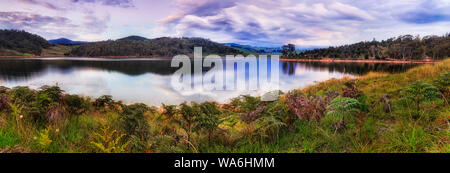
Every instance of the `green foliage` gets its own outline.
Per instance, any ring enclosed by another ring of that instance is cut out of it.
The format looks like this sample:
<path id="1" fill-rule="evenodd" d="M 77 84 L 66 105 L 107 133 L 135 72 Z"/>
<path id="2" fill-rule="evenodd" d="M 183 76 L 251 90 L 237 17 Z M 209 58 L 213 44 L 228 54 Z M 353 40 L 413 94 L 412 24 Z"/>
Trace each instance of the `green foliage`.
<path id="1" fill-rule="evenodd" d="M 123 142 L 123 138 L 126 134 L 119 134 L 116 129 L 111 129 L 109 126 L 105 125 L 100 129 L 100 132 L 95 132 L 94 135 L 95 137 L 95 141 L 91 141 L 91 145 L 97 150 L 102 153 L 122 153 L 126 151 L 126 147 L 128 146 L 129 142 Z"/>
<path id="2" fill-rule="evenodd" d="M 273 141 L 273 140 L 277 140 L 278 142 L 280 129 L 286 126 L 287 125 L 278 118 L 274 116 L 265 116 L 260 118 L 254 122 L 252 123 L 254 124 L 257 131 L 261 138 L 268 137 Z"/>
<path id="3" fill-rule="evenodd" d="M 45 95 L 49 98 L 51 102 L 60 102 L 62 96 L 63 90 L 61 90 L 59 86 L 52 86 L 44 85 L 39 88 L 38 95 Z"/>
<path id="4" fill-rule="evenodd" d="M 338 129 L 339 130 L 347 126 L 353 120 L 356 113 L 361 112 L 362 104 L 357 100 L 353 98 L 343 97 L 337 97 L 331 101 L 327 108 L 328 111 L 327 114 L 321 123 L 325 125 L 326 127 L 334 129 L 335 134 L 336 133 Z"/>
<path id="5" fill-rule="evenodd" d="M 75 115 L 80 115 L 85 113 L 89 110 L 90 106 L 90 102 L 82 97 L 77 95 L 67 95 L 64 97 L 64 101 L 67 106 L 67 110 L 70 114 Z"/>
<path id="6" fill-rule="evenodd" d="M 434 82 L 435 85 L 437 86 L 441 89 L 448 89 L 450 86 L 450 71 L 447 72 L 443 74 L 437 79 Z"/>
<path id="7" fill-rule="evenodd" d="M 69 54 L 73 56 L 143 56 L 166 57 L 172 57 L 176 55 L 183 54 L 187 55 L 192 53 L 195 46 L 203 48 L 203 55 L 214 54 L 224 55 L 235 54 L 242 54 L 242 52 L 238 50 L 206 39 L 198 38 L 175 38 L 163 37 L 154 39 L 135 41 L 137 40 L 128 40 L 104 41 L 84 44 L 78 47 L 75 47 Z"/>
<path id="8" fill-rule="evenodd" d="M 438 99 L 440 95 L 438 92 L 438 88 L 430 84 L 423 81 L 416 81 L 405 87 L 402 91 L 402 92 L 404 96 L 403 98 L 416 104 L 417 108 L 417 112 L 420 112 L 421 109 L 420 106 L 424 101 L 429 101 Z"/>
<path id="9" fill-rule="evenodd" d="M 286 124 L 289 127 L 294 124 L 294 122 L 296 119 L 296 117 L 290 113 L 290 111 L 289 107 L 286 102 L 287 101 L 281 100 L 280 99 L 271 103 L 264 107 L 264 111 L 260 114 L 262 114 L 265 116 L 272 116 L 280 120 Z"/>
<path id="10" fill-rule="evenodd" d="M 27 105 L 33 101 L 34 97 L 34 91 L 29 88 L 30 87 L 24 86 L 15 86 L 11 91 L 11 96 L 13 103 L 24 105 Z"/>
<path id="11" fill-rule="evenodd" d="M 443 59 L 450 56 L 450 34 L 445 35 L 440 37 L 436 36 L 414 37 L 411 35 L 403 35 L 395 38 L 391 38 L 381 41 L 372 40 L 374 41 L 366 41 L 353 44 L 334 47 L 325 48 L 309 50 L 304 51 L 297 54 L 290 51 L 283 51 L 283 56 L 289 58 L 310 58 L 314 59 L 319 58 L 329 58 L 352 59 L 356 58 L 365 59 L 405 59 L 422 59 L 428 56 L 434 59 Z"/>
<path id="12" fill-rule="evenodd" d="M 200 109 L 200 113 L 195 119 L 196 124 L 194 128 L 194 130 L 199 131 L 203 130 L 208 132 L 208 139 L 209 143 L 211 141 L 211 137 L 215 131 L 219 128 L 219 124 L 223 123 L 223 119 L 219 118 L 222 113 L 217 107 L 217 106 L 211 103 L 207 102 L 206 102 L 199 105 L 194 105 L 196 106 Z"/>
<path id="13" fill-rule="evenodd" d="M 0 149 L 8 147 L 11 147 L 17 145 L 19 143 L 20 139 L 17 133 L 12 129 L 4 129 L 0 128 Z"/>
<path id="14" fill-rule="evenodd" d="M 36 55 L 40 55 L 42 51 L 43 48 L 48 48 L 51 44 L 46 40 L 40 36 L 28 33 L 28 32 L 16 30 L 0 30 L 0 50 L 3 48 L 11 50 L 14 50 L 22 53 L 26 53 Z M 12 54 L 2 54 L 8 52 L 4 51 L 0 51 L 0 56 L 9 56 Z"/>
<path id="15" fill-rule="evenodd" d="M 191 107 L 188 104 L 184 103 L 181 104 L 179 109 L 177 112 L 178 116 L 179 114 L 181 116 L 179 118 L 175 118 L 175 122 L 177 122 L 180 126 L 186 132 L 187 136 L 187 140 L 190 141 L 193 128 L 195 127 L 195 120 L 197 117 L 197 116 L 201 114 L 201 110 L 199 108 L 198 104 L 193 102 Z"/>
<path id="16" fill-rule="evenodd" d="M 47 112 L 52 103 L 52 99 L 45 93 L 41 93 L 37 95 L 32 103 L 32 107 L 31 108 L 27 108 L 25 109 L 29 109 L 29 114 L 32 118 L 34 120 L 37 122 L 44 123 L 44 124 L 48 122 L 48 118 L 46 115 Z"/>
<path id="17" fill-rule="evenodd" d="M 242 95 L 238 97 L 233 99 L 232 100 L 230 104 L 234 107 L 237 112 L 249 112 L 255 110 L 261 102 L 261 101 L 260 97 L 253 97 L 249 95 Z"/>
<path id="18" fill-rule="evenodd" d="M 114 102 L 111 95 L 104 95 L 102 96 L 101 96 L 94 101 L 93 105 L 98 108 L 103 108 L 107 106 L 111 106 L 115 103 Z"/>
<path id="19" fill-rule="evenodd" d="M 173 118 L 174 114 L 175 116 L 177 112 L 177 106 L 175 105 L 168 105 L 162 104 L 162 107 L 164 111 L 163 114 L 171 118 Z"/>
<path id="20" fill-rule="evenodd" d="M 446 99 L 450 98 L 450 71 L 448 71 L 440 76 L 439 78 L 434 81 L 435 86 L 437 86 L 439 90 L 442 94 L 444 98 L 445 99 Z"/>
<path id="21" fill-rule="evenodd" d="M 143 104 L 135 104 L 127 106 L 126 106 L 122 113 L 120 117 L 120 123 L 125 132 L 130 135 L 135 136 L 142 140 L 146 140 L 149 137 L 150 133 L 150 127 L 148 123 L 148 116 L 145 115 L 145 113 L 151 110 L 147 105 Z"/>
<path id="22" fill-rule="evenodd" d="M 361 103 L 357 100 L 352 98 L 344 97 L 337 97 L 331 101 L 330 105 L 328 105 L 327 110 L 328 110 L 327 114 L 344 117 L 345 116 L 351 116 L 355 114 L 356 113 L 361 111 Z"/>

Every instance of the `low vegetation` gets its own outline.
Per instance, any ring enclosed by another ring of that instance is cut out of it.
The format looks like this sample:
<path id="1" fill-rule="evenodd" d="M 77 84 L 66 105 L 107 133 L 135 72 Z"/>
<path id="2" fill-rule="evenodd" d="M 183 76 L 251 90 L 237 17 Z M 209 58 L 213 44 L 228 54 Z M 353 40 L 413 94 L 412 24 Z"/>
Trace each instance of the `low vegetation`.
<path id="1" fill-rule="evenodd" d="M 185 153 L 214 152 L 243 152 L 247 153 L 274 152 L 354 152 L 450 152 L 449 123 L 450 118 L 449 89 L 450 59 L 441 62 L 417 67 L 404 73 L 390 74 L 370 73 L 364 76 L 352 78 L 333 79 L 283 94 L 277 100 L 270 102 L 263 102 L 259 97 L 243 96 L 233 99 L 229 104 L 218 104 L 213 102 L 195 103 L 185 103 L 178 105 L 163 105 L 159 107 L 153 107 L 142 104 L 127 105 L 115 100 L 110 96 L 103 96 L 96 99 L 66 94 L 57 86 L 43 86 L 36 91 L 26 87 L 0 88 L 0 152 L 95 152 L 110 153 L 133 152 L 181 152 Z"/>

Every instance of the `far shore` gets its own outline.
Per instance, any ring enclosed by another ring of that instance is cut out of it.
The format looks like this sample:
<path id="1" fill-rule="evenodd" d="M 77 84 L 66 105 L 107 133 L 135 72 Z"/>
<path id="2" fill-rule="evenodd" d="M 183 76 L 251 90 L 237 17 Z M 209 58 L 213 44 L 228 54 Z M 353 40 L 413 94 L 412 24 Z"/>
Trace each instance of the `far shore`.
<path id="1" fill-rule="evenodd" d="M 338 63 L 342 62 L 353 63 L 396 63 L 400 64 L 409 63 L 423 64 L 428 63 L 434 63 L 439 61 L 427 60 L 372 60 L 352 59 L 289 59 L 281 58 L 280 61 L 297 62 L 314 62 L 333 63 Z"/>
<path id="2" fill-rule="evenodd" d="M 280 61 L 291 62 L 313 62 L 334 63 L 387 63 L 396 63 L 400 64 L 409 63 L 423 64 L 428 63 L 434 63 L 439 61 L 431 60 L 397 60 L 393 59 L 385 60 L 378 60 L 356 59 L 294 59 L 280 58 Z M 137 58 L 173 58 L 171 57 L 163 57 L 141 56 L 106 56 L 86 57 L 82 57 L 60 56 L 0 56 L 0 60 L 2 58 L 94 58 L 115 59 Z"/>

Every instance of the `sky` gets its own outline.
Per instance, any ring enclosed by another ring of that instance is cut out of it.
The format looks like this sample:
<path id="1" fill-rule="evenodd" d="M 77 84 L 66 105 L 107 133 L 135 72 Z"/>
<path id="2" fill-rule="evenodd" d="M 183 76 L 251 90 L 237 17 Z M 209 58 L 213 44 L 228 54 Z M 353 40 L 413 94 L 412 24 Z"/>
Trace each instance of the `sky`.
<path id="1" fill-rule="evenodd" d="M 79 41 L 97 41 L 122 38 L 131 35 L 137 35 L 149 38 L 166 37 L 201 37 L 222 43 L 235 43 L 259 46 L 278 47 L 284 44 L 291 43 L 301 48 L 334 46 L 375 39 L 381 40 L 406 34 L 425 36 L 430 35 L 443 35 L 450 32 L 450 0 L 311 0 L 158 0 L 32 0 L 0 0 L 0 29 L 19 29 L 40 35 L 47 39 L 54 39 L 63 37 Z"/>

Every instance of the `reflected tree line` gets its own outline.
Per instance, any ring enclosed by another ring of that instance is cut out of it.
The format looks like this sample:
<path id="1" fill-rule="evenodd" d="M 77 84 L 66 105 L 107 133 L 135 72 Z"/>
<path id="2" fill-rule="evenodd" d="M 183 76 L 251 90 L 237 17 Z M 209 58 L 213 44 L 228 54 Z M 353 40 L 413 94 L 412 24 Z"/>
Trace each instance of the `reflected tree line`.
<path id="1" fill-rule="evenodd" d="M 355 75 L 363 75 L 369 72 L 373 71 L 377 72 L 396 73 L 404 72 L 409 69 L 418 65 L 416 64 L 400 64 L 378 63 L 334 63 L 312 62 L 282 62 L 282 73 L 290 75 L 294 75 L 297 67 L 302 67 L 303 69 L 315 71 L 321 71 L 325 70 L 331 72 L 338 72 L 350 74 Z"/>
<path id="2" fill-rule="evenodd" d="M 132 76 L 141 75 L 147 73 L 162 75 L 172 75 L 178 68 L 171 67 L 171 60 L 140 60 L 112 61 L 98 60 L 100 61 L 82 60 L 54 60 L 32 59 L 11 59 L 9 60 L 0 60 L 0 80 L 25 80 L 32 77 L 38 76 L 50 69 L 59 71 L 61 73 L 72 73 L 78 69 L 90 69 L 117 72 Z M 281 73 L 291 75 L 295 74 L 295 70 L 299 67 L 303 69 L 315 71 L 324 71 L 337 72 L 362 75 L 372 71 L 394 73 L 403 72 L 410 68 L 416 66 L 416 64 L 398 64 L 376 63 L 333 63 L 311 62 L 281 62 Z M 203 68 L 203 72 L 207 72 L 211 68 Z"/>

